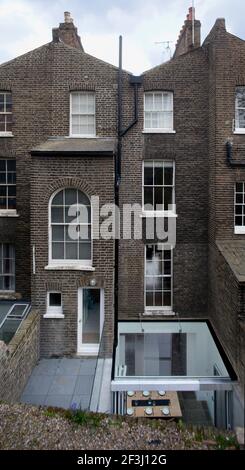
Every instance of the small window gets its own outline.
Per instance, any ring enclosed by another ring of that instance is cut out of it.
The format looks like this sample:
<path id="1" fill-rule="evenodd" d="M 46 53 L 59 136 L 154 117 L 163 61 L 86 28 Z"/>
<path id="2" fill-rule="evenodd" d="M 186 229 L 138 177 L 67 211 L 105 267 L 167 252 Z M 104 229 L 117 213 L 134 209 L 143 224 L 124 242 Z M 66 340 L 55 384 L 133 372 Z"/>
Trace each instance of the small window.
<path id="1" fill-rule="evenodd" d="M 143 211 L 173 211 L 174 199 L 174 163 L 165 161 L 144 161 L 143 199 Z"/>
<path id="2" fill-rule="evenodd" d="M 3 134 L 12 134 L 12 94 L 9 92 L 0 92 L 0 135 Z"/>
<path id="3" fill-rule="evenodd" d="M 0 244 L 0 291 L 15 291 L 15 249 L 13 245 L 7 244 Z"/>
<path id="4" fill-rule="evenodd" d="M 236 87 L 235 111 L 235 131 L 240 131 L 245 133 L 245 86 Z"/>
<path id="5" fill-rule="evenodd" d="M 147 92 L 144 96 L 144 130 L 149 131 L 153 131 L 173 132 L 173 92 Z"/>
<path id="6" fill-rule="evenodd" d="M 234 216 L 235 234 L 245 234 L 245 183 L 243 182 L 237 182 L 235 185 L 235 205 Z"/>
<path id="7" fill-rule="evenodd" d="M 172 306 L 172 249 L 165 249 L 164 245 L 158 244 L 154 244 L 150 245 L 146 245 L 145 252 L 145 310 L 170 310 Z"/>
<path id="8" fill-rule="evenodd" d="M 70 113 L 70 135 L 74 137 L 78 136 L 88 137 L 92 137 L 96 135 L 95 112 L 95 93 L 91 92 L 71 92 L 70 105 L 71 110 Z"/>
<path id="9" fill-rule="evenodd" d="M 63 313 L 62 296 L 61 292 L 48 292 L 47 295 L 47 310 L 45 315 L 43 316 L 48 317 L 64 317 Z"/>
<path id="10" fill-rule="evenodd" d="M 0 159 L 0 211 L 11 210 L 16 210 L 16 161 L 11 159 L 11 160 Z"/>

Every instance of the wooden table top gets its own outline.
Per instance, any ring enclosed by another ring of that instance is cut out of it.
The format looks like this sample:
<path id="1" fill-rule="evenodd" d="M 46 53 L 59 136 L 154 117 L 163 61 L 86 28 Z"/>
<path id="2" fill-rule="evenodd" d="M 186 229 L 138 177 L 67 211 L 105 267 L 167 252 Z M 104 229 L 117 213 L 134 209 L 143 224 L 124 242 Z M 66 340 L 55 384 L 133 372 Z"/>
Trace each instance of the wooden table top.
<path id="1" fill-rule="evenodd" d="M 133 414 L 130 416 L 136 417 L 163 418 L 167 419 L 172 418 L 178 418 L 182 417 L 182 414 L 179 401 L 177 392 L 168 392 L 166 391 L 164 395 L 160 395 L 157 391 L 151 391 L 148 396 L 144 396 L 142 392 L 134 392 L 133 396 L 127 396 L 127 409 L 130 408 L 133 410 Z M 169 400 L 169 405 L 165 405 L 155 406 L 145 404 L 145 403 L 141 406 L 133 406 L 132 401 L 143 401 L 160 400 Z M 165 415 L 162 411 L 165 407 L 169 408 L 169 414 Z M 152 409 L 152 414 L 147 415 L 146 411 L 147 407 Z"/>

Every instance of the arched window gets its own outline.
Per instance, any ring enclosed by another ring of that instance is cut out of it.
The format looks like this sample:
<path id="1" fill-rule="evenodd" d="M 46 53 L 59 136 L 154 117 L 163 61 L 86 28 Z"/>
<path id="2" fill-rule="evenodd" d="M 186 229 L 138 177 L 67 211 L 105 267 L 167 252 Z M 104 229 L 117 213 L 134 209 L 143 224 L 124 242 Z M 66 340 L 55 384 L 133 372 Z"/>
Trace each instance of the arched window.
<path id="1" fill-rule="evenodd" d="M 51 197 L 50 204 L 50 262 L 63 264 L 70 264 L 80 261 L 84 264 L 91 264 L 92 259 L 91 248 L 91 207 L 89 198 L 84 193 L 77 189 L 67 188 L 56 193 Z"/>

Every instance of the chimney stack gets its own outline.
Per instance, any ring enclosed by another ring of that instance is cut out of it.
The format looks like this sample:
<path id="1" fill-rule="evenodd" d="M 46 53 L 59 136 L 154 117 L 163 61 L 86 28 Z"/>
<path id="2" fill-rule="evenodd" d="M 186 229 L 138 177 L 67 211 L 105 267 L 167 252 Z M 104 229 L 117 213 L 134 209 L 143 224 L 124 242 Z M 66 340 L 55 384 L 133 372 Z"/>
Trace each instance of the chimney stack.
<path id="1" fill-rule="evenodd" d="M 183 26 L 181 30 L 177 41 L 175 50 L 174 57 L 177 57 L 190 51 L 196 48 L 200 47 L 200 31 L 201 25 L 200 21 L 195 19 L 195 7 L 190 7 Z"/>
<path id="2" fill-rule="evenodd" d="M 65 23 L 73 23 L 73 19 L 71 17 L 71 13 L 66 11 L 65 13 L 64 11 L 64 19 Z"/>
<path id="3" fill-rule="evenodd" d="M 53 28 L 52 32 L 53 34 L 53 42 L 62 42 L 68 45 L 68 46 L 76 48 L 82 51 L 84 51 L 81 41 L 80 37 L 77 32 L 77 29 L 74 25 L 73 20 L 71 17 L 71 13 L 66 11 L 65 13 L 64 11 L 64 22 L 60 24 L 58 28 Z"/>

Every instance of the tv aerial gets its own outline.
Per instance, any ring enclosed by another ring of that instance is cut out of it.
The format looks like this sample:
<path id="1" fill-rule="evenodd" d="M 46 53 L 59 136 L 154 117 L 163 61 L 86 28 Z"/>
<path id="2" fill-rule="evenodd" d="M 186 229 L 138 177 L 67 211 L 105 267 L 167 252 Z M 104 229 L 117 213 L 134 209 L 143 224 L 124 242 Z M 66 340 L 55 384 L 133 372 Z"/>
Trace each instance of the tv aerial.
<path id="1" fill-rule="evenodd" d="M 155 44 L 159 44 L 166 45 L 164 52 L 163 50 L 164 55 L 166 51 L 167 52 L 169 56 L 169 59 L 173 58 L 172 57 L 172 53 L 171 49 L 170 44 L 174 42 L 172 41 L 161 41 L 159 42 L 155 42 Z"/>

